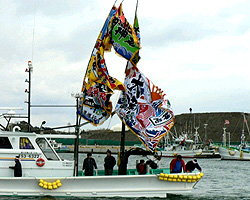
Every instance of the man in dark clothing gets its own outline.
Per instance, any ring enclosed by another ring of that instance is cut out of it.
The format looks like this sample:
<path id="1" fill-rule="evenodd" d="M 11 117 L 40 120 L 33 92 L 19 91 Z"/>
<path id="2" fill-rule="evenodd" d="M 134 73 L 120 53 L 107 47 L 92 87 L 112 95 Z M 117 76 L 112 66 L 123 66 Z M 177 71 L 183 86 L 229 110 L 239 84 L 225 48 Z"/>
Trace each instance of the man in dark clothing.
<path id="1" fill-rule="evenodd" d="M 93 157 L 92 159 L 92 155 L 93 154 L 89 153 L 87 154 L 87 158 L 84 159 L 83 166 L 83 170 L 85 170 L 84 174 L 86 175 L 84 176 L 93 176 L 93 175 L 94 166 L 96 170 L 97 168 L 97 166 L 95 161 Z"/>
<path id="2" fill-rule="evenodd" d="M 171 161 L 170 166 L 170 173 L 180 173 L 182 172 L 182 168 L 185 173 L 186 169 L 186 166 L 184 160 L 183 160 L 181 155 L 178 155 L 176 158 Z"/>
<path id="3" fill-rule="evenodd" d="M 147 170 L 147 168 L 144 160 L 140 160 L 140 164 L 139 162 L 136 167 L 137 169 L 137 171 L 140 175 L 145 174 L 146 174 Z"/>
<path id="4" fill-rule="evenodd" d="M 195 160 L 190 160 L 192 161 L 187 162 L 186 167 L 187 172 L 191 172 L 194 171 L 195 168 L 199 170 L 199 171 L 203 171 L 202 170 L 197 161 L 197 159 L 193 159 Z"/>
<path id="5" fill-rule="evenodd" d="M 19 160 L 19 156 L 16 156 L 15 159 L 15 166 L 9 166 L 9 168 L 14 169 L 14 177 L 22 177 L 22 168 L 21 164 Z"/>
<path id="6" fill-rule="evenodd" d="M 115 166 L 116 162 L 115 158 L 111 155 L 111 151 L 109 150 L 106 151 L 107 155 L 104 160 L 105 175 L 112 175 L 113 173 L 113 167 Z"/>

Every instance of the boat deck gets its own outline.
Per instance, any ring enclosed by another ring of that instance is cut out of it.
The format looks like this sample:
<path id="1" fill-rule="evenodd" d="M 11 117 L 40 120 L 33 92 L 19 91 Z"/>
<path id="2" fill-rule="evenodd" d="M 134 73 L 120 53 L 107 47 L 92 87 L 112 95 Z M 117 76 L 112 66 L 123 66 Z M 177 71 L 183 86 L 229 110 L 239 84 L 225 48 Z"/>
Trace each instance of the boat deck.
<path id="1" fill-rule="evenodd" d="M 148 174 L 147 172 L 147 175 L 152 174 L 159 174 L 161 173 L 168 174 L 170 173 L 170 169 L 168 168 L 163 168 L 161 169 L 150 169 Z M 127 169 L 127 175 L 139 175 L 139 174 L 136 169 Z M 105 176 L 105 170 L 97 170 L 99 171 L 94 170 L 94 176 Z M 79 171 L 78 174 L 78 176 L 84 176 L 84 172 L 83 171 Z M 118 175 L 118 170 L 114 170 L 113 173 L 113 175 Z"/>

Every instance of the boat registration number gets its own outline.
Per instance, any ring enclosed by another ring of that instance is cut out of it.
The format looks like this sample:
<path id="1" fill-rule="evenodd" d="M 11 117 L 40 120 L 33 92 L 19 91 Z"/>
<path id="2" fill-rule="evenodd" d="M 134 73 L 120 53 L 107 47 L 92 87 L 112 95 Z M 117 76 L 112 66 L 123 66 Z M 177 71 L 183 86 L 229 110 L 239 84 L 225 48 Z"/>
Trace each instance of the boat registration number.
<path id="1" fill-rule="evenodd" d="M 19 155 L 20 158 L 38 158 L 41 156 L 37 153 L 27 152 L 21 152 Z"/>

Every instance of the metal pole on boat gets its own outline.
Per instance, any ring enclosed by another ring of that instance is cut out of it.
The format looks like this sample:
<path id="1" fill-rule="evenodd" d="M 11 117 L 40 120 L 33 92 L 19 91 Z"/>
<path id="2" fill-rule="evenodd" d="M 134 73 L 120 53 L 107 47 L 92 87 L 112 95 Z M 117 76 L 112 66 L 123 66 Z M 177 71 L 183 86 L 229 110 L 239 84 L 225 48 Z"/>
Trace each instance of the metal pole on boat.
<path id="1" fill-rule="evenodd" d="M 120 163 L 118 173 L 120 175 L 126 175 L 127 173 L 126 164 L 127 164 L 125 160 L 125 125 L 122 121 L 122 127 L 121 138 L 120 153 Z"/>
<path id="2" fill-rule="evenodd" d="M 204 140 L 205 145 L 207 141 L 207 132 L 206 127 L 207 129 L 208 124 L 204 124 L 205 133 Z"/>
<path id="3" fill-rule="evenodd" d="M 25 82 L 28 82 L 28 89 L 25 90 L 26 93 L 28 93 L 28 101 L 24 101 L 28 104 L 28 131 L 29 133 L 31 129 L 30 118 L 31 114 L 30 116 L 31 100 L 31 74 L 33 70 L 32 62 L 30 61 L 28 61 L 28 70 L 27 68 L 25 72 L 28 72 L 29 73 L 29 77 L 27 81 L 27 78 Z"/>
<path id="4" fill-rule="evenodd" d="M 225 146 L 226 146 L 226 128 L 224 126 L 223 131 L 223 136 L 222 145 Z"/>
<path id="5" fill-rule="evenodd" d="M 79 157 L 78 153 L 79 155 L 79 118 L 78 113 L 79 101 L 80 95 L 78 92 L 76 95 L 75 93 L 76 103 L 76 118 L 75 135 L 76 135 L 74 149 L 74 159 L 75 163 L 74 168 L 74 176 L 78 176 L 78 169 Z"/>

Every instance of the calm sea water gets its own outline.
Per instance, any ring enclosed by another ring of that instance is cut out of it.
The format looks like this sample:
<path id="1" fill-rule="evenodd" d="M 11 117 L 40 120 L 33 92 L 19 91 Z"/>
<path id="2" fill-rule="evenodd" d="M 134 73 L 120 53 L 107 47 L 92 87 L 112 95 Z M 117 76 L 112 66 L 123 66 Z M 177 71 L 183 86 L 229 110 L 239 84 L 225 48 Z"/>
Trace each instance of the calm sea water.
<path id="1" fill-rule="evenodd" d="M 186 193 L 182 195 L 169 195 L 167 199 L 174 200 L 184 199 L 187 200 L 233 200 L 235 199 L 250 200 L 250 161 L 222 161 L 219 159 L 199 159 L 198 161 L 203 170 L 204 174 L 203 178 L 201 180 L 195 187 L 191 193 Z M 89 199 L 94 200 L 116 200 L 121 198 L 65 198 L 41 197 L 0 197 L 0 200 L 10 199 L 11 200 L 17 199 L 20 200 L 27 199 L 32 200 L 36 199 L 45 200 L 64 200 L 68 199 L 79 200 L 85 200 Z M 99 169 L 103 169 L 103 160 L 105 155 L 93 155 L 97 163 Z M 135 168 L 135 161 L 142 158 L 138 156 L 131 156 L 129 160 L 128 168 Z M 171 160 L 170 158 L 163 158 L 161 162 L 161 167 L 168 167 Z M 73 160 L 73 154 L 60 153 L 60 156 L 65 159 Z M 87 154 L 80 154 L 79 159 L 79 170 L 82 166 L 82 162 L 86 155 Z M 135 198 L 122 198 L 124 200 L 130 200 Z M 160 198 L 147 198 L 150 200 L 155 200 Z M 136 198 L 137 200 L 141 200 L 146 198 Z M 184 159 L 186 162 L 190 159 Z"/>

